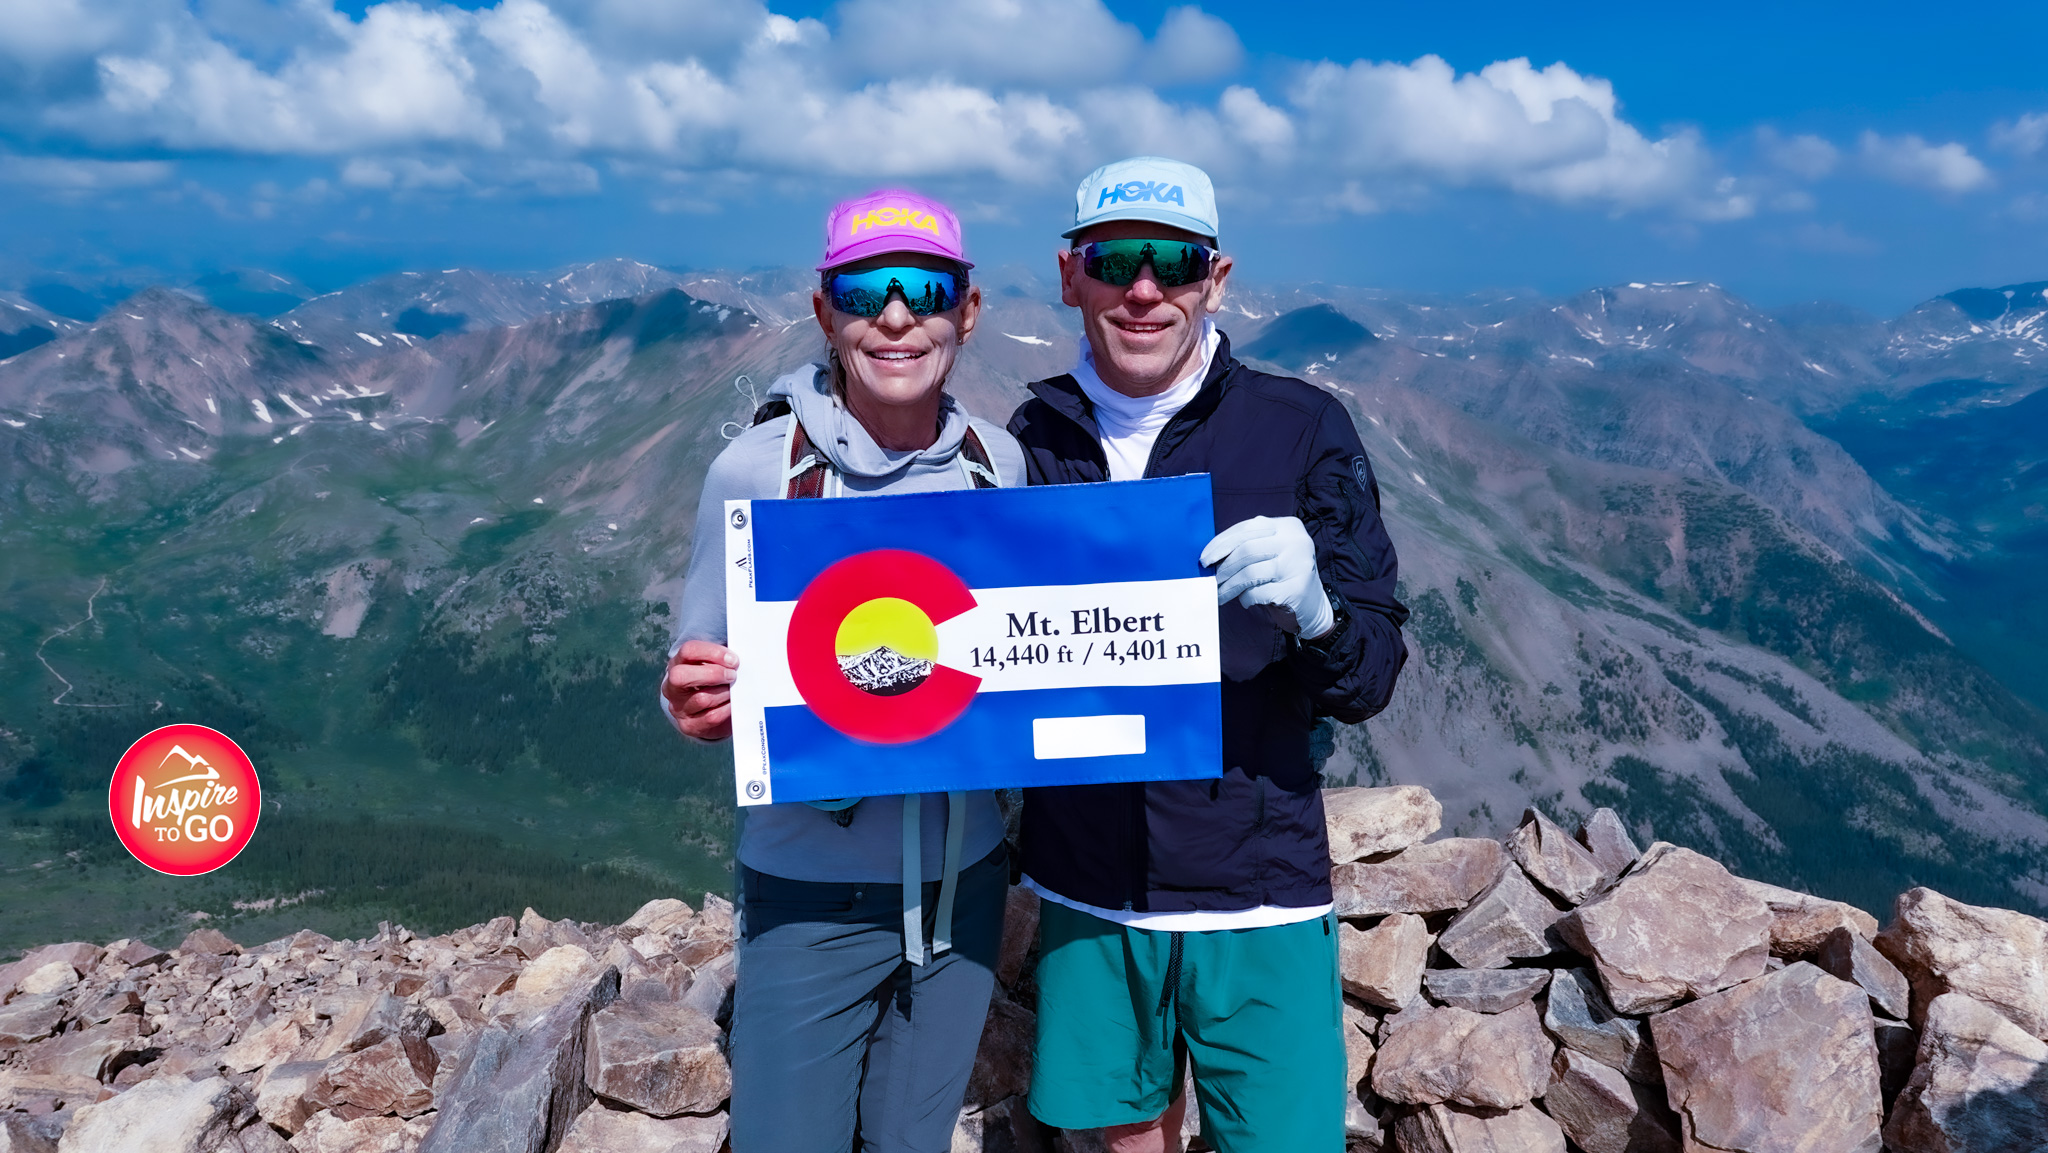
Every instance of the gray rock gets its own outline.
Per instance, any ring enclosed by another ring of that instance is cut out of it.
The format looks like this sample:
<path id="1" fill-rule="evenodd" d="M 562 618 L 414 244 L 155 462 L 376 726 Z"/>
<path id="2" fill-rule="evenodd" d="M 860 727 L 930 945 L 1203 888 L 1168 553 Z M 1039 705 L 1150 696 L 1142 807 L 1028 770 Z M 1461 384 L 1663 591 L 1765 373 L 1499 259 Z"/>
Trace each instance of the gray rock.
<path id="1" fill-rule="evenodd" d="M 64 1019 L 63 995 L 53 993 L 40 995 L 20 995 L 0 1008 L 0 1046 L 20 1046 L 50 1035 Z"/>
<path id="2" fill-rule="evenodd" d="M 1041 899 L 1037 893 L 1021 885 L 1009 887 L 1006 894 L 1004 925 L 996 974 L 998 981 L 1006 988 L 1014 985 L 1025 970 L 1026 963 L 1036 945 Z"/>
<path id="3" fill-rule="evenodd" d="M 989 1109 L 1007 1098 L 1019 1097 L 1028 1091 L 1031 1079 L 1036 1020 L 1033 1012 L 999 995 L 992 998 L 963 1103 L 970 1109 Z"/>
<path id="4" fill-rule="evenodd" d="M 1384 1045 L 1394 1031 L 1430 1012 L 1434 1007 L 1426 999 L 1420 997 L 1400 1010 L 1381 1017 L 1374 1033 L 1377 1044 Z"/>
<path id="5" fill-rule="evenodd" d="M 695 969 L 691 983 L 680 999 L 680 1003 L 723 1023 L 729 1020 L 736 972 L 735 958 L 728 941 L 722 952 Z"/>
<path id="6" fill-rule="evenodd" d="M 1889 1148 L 1916 1153 L 1980 1153 L 2039 1150 L 2048 1131 L 2048 1045 L 2004 1017 L 1996 1009 L 1957 992 L 1937 996 L 1925 1011 L 1916 1067 L 1895 1105 L 1883 1133 Z"/>
<path id="7" fill-rule="evenodd" d="M 0 1153 L 54 1153 L 57 1147 L 55 1142 L 32 1126 L 28 1118 L 20 1113 L 0 1113 Z"/>
<path id="8" fill-rule="evenodd" d="M 1441 826 L 1442 807 L 1428 789 L 1417 786 L 1398 786 L 1382 788 L 1339 788 L 1323 790 L 1323 799 L 1332 864 L 1343 865 L 1375 855 L 1401 851 L 1421 842 Z"/>
<path id="9" fill-rule="evenodd" d="M 1634 1082 L 1608 1066 L 1570 1049 L 1560 1049 L 1554 1057 L 1550 1084 L 1542 1105 L 1571 1141 L 1586 1153 L 1679 1153 L 1681 1146 L 1676 1120 L 1659 1089 Z"/>
<path id="10" fill-rule="evenodd" d="M 1610 808 L 1603 807 L 1595 810 L 1579 829 L 1576 839 L 1592 856 L 1610 880 L 1618 878 L 1641 854 L 1619 816 Z"/>
<path id="11" fill-rule="evenodd" d="M 590 1021 L 585 1082 L 598 1097 L 655 1117 L 672 1117 L 687 1113 L 710 1113 L 729 1097 L 733 1080 L 716 1022 L 701 1013 L 673 1002 L 632 1002 L 621 1000 L 596 1013 Z"/>
<path id="12" fill-rule="evenodd" d="M 1561 828 L 1535 808 L 1525 810 L 1521 823 L 1509 840 L 1508 847 L 1512 856 L 1532 881 L 1567 904 L 1576 906 L 1592 895 L 1609 877 L 1598 861 Z"/>
<path id="13" fill-rule="evenodd" d="M 1834 929 L 1824 941 L 1814 959 L 1814 963 L 1837 978 L 1857 985 L 1865 990 L 1877 1011 L 1894 1020 L 1905 1021 L 1910 1011 L 1910 986 L 1904 975 L 1866 940 L 1846 926 Z"/>
<path id="14" fill-rule="evenodd" d="M 197 1081 L 165 1077 L 144 1082 L 111 1099 L 80 1108 L 58 1144 L 59 1153 L 111 1153 L 131 1150 L 152 1153 L 220 1153 L 233 1137 L 237 1121 L 250 1106 L 246 1097 L 225 1079 L 212 1077 Z"/>
<path id="15" fill-rule="evenodd" d="M 1875 936 L 1878 928 L 1876 920 L 1866 912 L 1848 904 L 1744 878 L 1737 878 L 1740 884 L 1765 902 L 1772 915 L 1770 934 L 1773 955 L 1787 958 L 1810 958 L 1837 927 L 1847 927 L 1867 941 Z"/>
<path id="16" fill-rule="evenodd" d="M 408 1119 L 419 1115 L 432 1107 L 435 1064 L 416 1064 L 399 1038 L 392 1036 L 365 1048 L 337 1056 L 325 1063 L 317 1094 L 329 1106 L 348 1106 L 348 1112 L 358 1114 L 392 1114 Z M 439 1061 L 429 1046 L 425 1049 L 429 1061 Z"/>
<path id="17" fill-rule="evenodd" d="M 1926 888 L 1915 888 L 1897 898 L 1894 921 L 1877 936 L 1875 946 L 1903 972 L 1912 986 L 1914 1013 L 1923 1013 L 1936 998 L 1947 993 L 1959 993 L 1987 1005 L 2035 1038 L 2048 1039 L 2048 922 L 2012 911 L 1966 905 Z"/>
<path id="18" fill-rule="evenodd" d="M 55 962 L 63 962 L 77 972 L 90 972 L 97 964 L 102 951 L 97 945 L 81 942 L 70 942 L 39 947 L 29 951 L 20 960 L 0 966 L 0 1001 L 4 1001 L 15 992 L 23 979 Z"/>
<path id="19" fill-rule="evenodd" d="M 1917 1052 L 1917 1038 L 1909 1026 L 1900 1023 L 1877 1019 L 1874 1036 L 1880 1071 L 1882 1101 L 1888 1117 L 1891 1113 L 1897 1098 L 1909 1080 L 1914 1069 Z"/>
<path id="20" fill-rule="evenodd" d="M 1695 852 L 1661 842 L 1651 847 L 1622 881 L 1557 922 L 1557 933 L 1570 945 L 1593 960 L 1611 1004 L 1626 1014 L 1650 1013 L 1763 975 L 1770 952 L 1771 913 L 1767 905 L 1718 863 Z"/>
<path id="21" fill-rule="evenodd" d="M 1513 959 L 1543 956 L 1556 948 L 1551 930 L 1562 915 L 1547 897 L 1537 891 L 1519 867 L 1511 863 L 1503 869 L 1498 879 L 1450 922 L 1438 940 L 1438 947 L 1465 969 L 1500 968 Z"/>
<path id="22" fill-rule="evenodd" d="M 1530 1004 L 1500 1014 L 1485 1015 L 1454 1008 L 1430 1009 L 1392 1031 L 1373 1061 L 1372 1084 L 1375 1093 L 1389 1101 L 1406 1104 L 1449 1103 L 1504 1110 L 1542 1096 L 1547 1086 L 1553 1047 Z"/>
<path id="23" fill-rule="evenodd" d="M 230 956 L 242 954 L 244 948 L 217 930 L 210 928 L 200 928 L 189 933 L 176 951 L 187 956 Z"/>
<path id="24" fill-rule="evenodd" d="M 1661 1084 L 1661 1069 L 1645 1022 L 1618 1014 L 1607 1001 L 1595 975 L 1587 969 L 1559 970 L 1550 982 L 1543 1021 L 1547 1031 L 1565 1047 L 1619 1071 L 1638 1083 Z"/>
<path id="25" fill-rule="evenodd" d="M 1393 914 L 1369 930 L 1360 930 L 1343 921 L 1338 924 L 1340 981 L 1344 992 L 1371 1004 L 1394 1010 L 1412 1003 L 1418 995 L 1431 938 L 1421 917 L 1411 914 Z"/>
<path id="26" fill-rule="evenodd" d="M 1369 917 L 1400 913 L 1429 913 L 1462 909 L 1498 876 L 1506 859 L 1505 851 L 1497 841 L 1474 838 L 1453 838 L 1413 846 L 1383 861 L 1338 865 L 1331 874 L 1338 917 Z"/>
<path id="27" fill-rule="evenodd" d="M 1533 1105 L 1504 1110 L 1469 1109 L 1434 1103 L 1402 1114 L 1393 1125 L 1394 1146 L 1402 1153 L 1566 1153 L 1565 1137 L 1556 1122 Z"/>
<path id="28" fill-rule="evenodd" d="M 1797 1149 L 1803 1153 L 1876 1153 L 1883 1116 L 1871 1011 L 1864 991 L 1803 962 L 1653 1017 L 1650 1024 L 1664 1072 L 1668 1100 L 1681 1119 L 1688 1146 L 1742 1153 Z"/>
<path id="29" fill-rule="evenodd" d="M 327 1064 L 323 1060 L 282 1064 L 270 1070 L 258 1087 L 255 1102 L 258 1113 L 265 1122 L 290 1134 L 296 1134 L 313 1114 L 325 1106 L 318 1089 Z"/>
<path id="30" fill-rule="evenodd" d="M 725 1113 L 660 1119 L 631 1112 L 610 1110 L 599 1105 L 587 1109 L 576 1119 L 557 1153 L 718 1153 L 727 1138 L 730 1120 Z"/>
<path id="31" fill-rule="evenodd" d="M 593 1097 L 584 1082 L 586 1024 L 592 1014 L 616 1000 L 621 982 L 617 969 L 606 968 L 583 995 L 566 997 L 532 1016 L 502 1018 L 481 1030 L 440 1103 L 436 1122 L 417 1153 L 540 1153 L 556 1144 Z"/>
<path id="32" fill-rule="evenodd" d="M 1424 972 L 1423 982 L 1431 999 L 1440 1004 L 1486 1014 L 1499 1013 L 1533 1001 L 1551 980 L 1551 971 L 1546 969 L 1491 969 L 1487 970 L 1441 969 Z"/>

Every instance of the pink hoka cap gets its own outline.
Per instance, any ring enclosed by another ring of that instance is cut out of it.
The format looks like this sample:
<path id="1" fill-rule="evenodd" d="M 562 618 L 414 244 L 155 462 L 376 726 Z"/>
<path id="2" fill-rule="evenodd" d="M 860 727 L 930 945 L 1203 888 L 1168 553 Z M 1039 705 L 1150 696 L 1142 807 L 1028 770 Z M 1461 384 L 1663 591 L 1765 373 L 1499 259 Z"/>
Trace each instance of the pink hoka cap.
<path id="1" fill-rule="evenodd" d="M 918 252 L 946 258 L 971 268 L 972 264 L 965 259 L 960 224 L 955 214 L 934 199 L 903 191 L 883 191 L 837 204 L 827 217 L 827 239 L 823 260 L 816 268 L 821 271 L 880 254 L 895 252 Z"/>

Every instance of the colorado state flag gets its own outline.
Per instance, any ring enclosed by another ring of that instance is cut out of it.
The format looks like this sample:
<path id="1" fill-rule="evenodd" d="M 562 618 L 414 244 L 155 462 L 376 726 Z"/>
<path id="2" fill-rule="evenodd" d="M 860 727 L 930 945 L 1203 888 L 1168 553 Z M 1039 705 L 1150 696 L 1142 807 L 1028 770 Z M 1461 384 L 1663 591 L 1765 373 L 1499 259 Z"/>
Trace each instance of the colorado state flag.
<path id="1" fill-rule="evenodd" d="M 1222 770 L 1216 586 L 1197 559 L 1214 532 L 1209 477 L 1201 475 L 1143 481 L 815 500 L 729 501 L 726 506 L 728 643 L 742 660 L 732 697 L 736 785 L 740 805 L 955 790 L 1217 777 Z"/>

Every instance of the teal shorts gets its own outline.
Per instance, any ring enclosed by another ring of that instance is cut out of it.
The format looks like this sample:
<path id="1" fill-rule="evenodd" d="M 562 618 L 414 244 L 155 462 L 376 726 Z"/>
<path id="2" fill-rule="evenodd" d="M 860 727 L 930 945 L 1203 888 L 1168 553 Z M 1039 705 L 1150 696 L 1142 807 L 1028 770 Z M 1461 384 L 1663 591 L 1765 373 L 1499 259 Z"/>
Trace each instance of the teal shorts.
<path id="1" fill-rule="evenodd" d="M 1204 1140 L 1223 1153 L 1341 1153 L 1344 1147 L 1345 1053 L 1335 916 L 1273 927 L 1181 933 L 1132 929 L 1045 900 L 1041 908 L 1037 1031 L 1029 1109 L 1040 1121 L 1065 1129 L 1090 1129 L 1152 1121 L 1165 1111 L 1191 1065 Z M 1181 939 L 1178 981 L 1170 981 L 1174 938 Z"/>

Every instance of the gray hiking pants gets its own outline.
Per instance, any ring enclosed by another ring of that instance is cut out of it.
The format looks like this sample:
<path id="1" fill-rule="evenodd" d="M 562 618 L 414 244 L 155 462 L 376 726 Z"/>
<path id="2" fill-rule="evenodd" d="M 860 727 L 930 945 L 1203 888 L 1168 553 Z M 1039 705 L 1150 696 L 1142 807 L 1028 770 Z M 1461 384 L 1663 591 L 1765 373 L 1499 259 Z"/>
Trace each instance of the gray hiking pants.
<path id="1" fill-rule="evenodd" d="M 745 931 L 739 946 L 730 1038 L 732 1153 L 947 1153 L 986 1017 L 1000 945 L 1008 872 L 1006 850 L 1002 846 L 961 871 L 955 903 L 952 950 L 921 967 L 905 962 L 901 885 L 801 882 L 740 868 Z M 932 935 L 939 883 L 924 885 L 925 934 Z"/>

